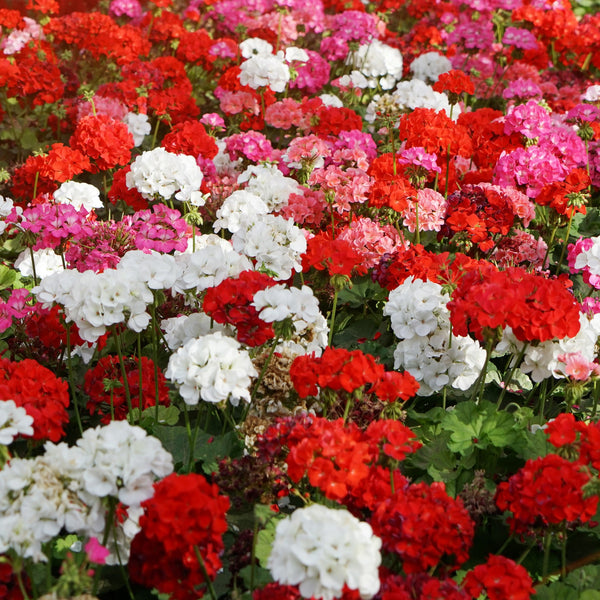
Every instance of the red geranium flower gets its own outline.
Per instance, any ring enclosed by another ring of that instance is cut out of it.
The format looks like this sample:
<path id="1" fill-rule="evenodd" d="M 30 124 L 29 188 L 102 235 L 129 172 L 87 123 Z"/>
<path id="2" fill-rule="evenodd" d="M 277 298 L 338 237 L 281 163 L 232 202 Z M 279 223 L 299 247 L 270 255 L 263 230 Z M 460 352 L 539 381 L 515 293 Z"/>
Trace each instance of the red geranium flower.
<path id="1" fill-rule="evenodd" d="M 85 375 L 84 390 L 89 397 L 86 407 L 91 415 L 96 414 L 102 416 L 101 422 L 107 424 L 112 420 L 122 420 L 127 417 L 128 411 L 125 388 L 118 357 L 113 355 L 107 355 L 99 360 L 93 369 L 88 370 Z M 154 362 L 149 358 L 142 356 L 141 369 L 141 390 L 140 386 L 140 374 L 137 357 L 126 357 L 124 361 L 132 406 L 145 409 L 156 405 L 155 376 Z M 166 406 L 170 404 L 166 380 L 161 370 L 157 371 L 159 403 Z"/>
<path id="2" fill-rule="evenodd" d="M 229 499 L 219 493 L 219 488 L 214 484 L 209 484 L 203 476 L 195 474 L 179 475 L 174 473 L 155 484 L 154 496 L 142 504 L 145 513 L 140 519 L 141 530 L 132 541 L 129 571 L 132 581 L 148 587 L 153 587 L 177 600 L 196 600 L 206 588 L 204 569 L 212 581 L 221 567 L 221 556 L 224 548 L 223 535 L 227 529 L 225 515 L 230 506 Z M 199 561 L 197 553 L 201 556 L 203 566 Z"/>
<path id="3" fill-rule="evenodd" d="M 502 556 L 490 555 L 485 564 L 476 566 L 473 570 L 467 573 L 462 585 L 472 598 L 478 598 L 484 590 L 489 600 L 529 600 L 535 591 L 532 585 L 532 581 L 526 569 L 512 560 Z"/>
<path id="4" fill-rule="evenodd" d="M 0 357 L 0 397 L 7 400 L 12 399 L 17 406 L 23 407 L 34 420 L 33 425 L 34 432 L 32 437 L 36 440 L 49 440 L 53 442 L 59 441 L 65 433 L 64 426 L 69 420 L 67 409 L 69 402 L 68 384 L 54 375 L 51 371 L 31 358 L 18 362 L 14 362 Z"/>

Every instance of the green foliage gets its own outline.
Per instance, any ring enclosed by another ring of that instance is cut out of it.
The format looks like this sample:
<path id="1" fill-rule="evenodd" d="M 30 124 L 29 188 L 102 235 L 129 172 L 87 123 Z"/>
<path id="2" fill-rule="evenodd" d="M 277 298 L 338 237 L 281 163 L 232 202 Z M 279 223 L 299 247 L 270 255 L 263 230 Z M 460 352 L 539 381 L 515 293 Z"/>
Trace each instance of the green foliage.
<path id="1" fill-rule="evenodd" d="M 536 600 L 600 600 L 600 569 L 600 565 L 587 565 L 587 566 L 577 569 L 568 574 L 564 580 L 551 583 L 536 588 Z"/>
<path id="2" fill-rule="evenodd" d="M 546 435 L 541 431 L 532 432 L 533 413 L 529 408 L 512 412 L 500 411 L 489 401 L 464 401 L 447 410 L 437 407 L 423 413 L 409 411 L 409 421 L 415 421 L 417 425 L 412 427 L 424 444 L 416 453 L 408 457 L 407 464 L 413 476 L 445 482 L 449 493 L 455 495 L 472 479 L 474 470 L 483 470 L 490 479 L 494 476 L 501 477 L 503 473 L 510 474 L 528 459 L 547 454 Z"/>
<path id="3" fill-rule="evenodd" d="M 195 462 L 201 462 L 202 471 L 208 475 L 218 470 L 218 461 L 226 457 L 239 457 L 243 449 L 243 445 L 236 432 L 231 431 L 219 436 L 215 436 L 200 430 L 195 439 L 193 456 Z M 161 442 L 166 450 L 172 454 L 175 466 L 188 465 L 191 456 L 189 436 L 185 427 L 180 425 L 179 426 L 159 425 L 154 428 L 154 434 Z"/>

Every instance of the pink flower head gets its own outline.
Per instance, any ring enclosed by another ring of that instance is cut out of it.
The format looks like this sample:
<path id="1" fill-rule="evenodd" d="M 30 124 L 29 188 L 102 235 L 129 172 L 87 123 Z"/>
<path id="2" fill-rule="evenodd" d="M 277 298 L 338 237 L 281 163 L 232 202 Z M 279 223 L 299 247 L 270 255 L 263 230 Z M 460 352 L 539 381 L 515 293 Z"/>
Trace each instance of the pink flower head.
<path id="1" fill-rule="evenodd" d="M 571 353 L 563 354 L 558 356 L 558 360 L 564 364 L 564 374 L 572 380 L 581 381 L 586 381 L 593 375 L 597 376 L 600 375 L 600 365 L 592 361 L 589 361 L 578 352 Z"/>
<path id="2" fill-rule="evenodd" d="M 600 300 L 592 297 L 586 297 L 581 304 L 581 311 L 591 316 L 600 313 Z"/>
<path id="3" fill-rule="evenodd" d="M 225 122 L 223 118 L 219 114 L 215 113 L 206 113 L 201 117 L 200 121 L 202 124 L 215 129 L 225 127 Z"/>
<path id="4" fill-rule="evenodd" d="M 422 167 L 429 172 L 441 173 L 441 169 L 437 163 L 437 156 L 433 153 L 427 153 L 424 148 L 415 146 L 404 150 L 400 154 L 399 163 L 405 165 L 413 165 L 418 167 Z"/>
<path id="5" fill-rule="evenodd" d="M 508 135 L 514 132 L 518 132 L 530 139 L 539 137 L 547 133 L 551 127 L 551 118 L 547 111 L 534 100 L 529 100 L 526 104 L 516 106 L 513 110 L 509 112 L 505 118 L 504 133 Z"/>
<path id="6" fill-rule="evenodd" d="M 239 158 L 245 158 L 254 163 L 266 160 L 271 160 L 273 157 L 273 148 L 270 142 L 263 133 L 255 131 L 247 131 L 249 132 L 238 134 L 234 134 L 225 139 L 226 149 L 231 160 L 234 161 Z"/>
<path id="7" fill-rule="evenodd" d="M 504 33 L 502 41 L 505 45 L 512 46 L 519 49 L 526 50 L 536 50 L 538 47 L 538 43 L 536 37 L 529 30 L 521 28 L 507 27 Z"/>
<path id="8" fill-rule="evenodd" d="M 91 537 L 85 546 L 84 549 L 89 558 L 91 562 L 102 565 L 105 564 L 106 560 L 110 553 L 108 549 L 101 545 L 97 538 Z"/>
<path id="9" fill-rule="evenodd" d="M 522 99 L 542 98 L 543 94 L 542 90 L 538 84 L 531 79 L 519 78 L 517 80 L 511 81 L 503 92 L 503 97 L 507 99 L 515 98 Z"/>
<path id="10" fill-rule="evenodd" d="M 109 7 L 109 13 L 117 17 L 124 16 L 134 19 L 140 19 L 144 13 L 141 4 L 136 0 L 112 0 Z"/>
<path id="11" fill-rule="evenodd" d="M 445 219 L 447 206 L 447 202 L 443 195 L 433 189 L 427 188 L 417 190 L 417 202 L 409 202 L 407 207 L 403 214 L 403 223 L 411 232 L 415 231 L 417 224 L 417 205 L 418 207 L 418 223 L 419 231 L 440 231 Z"/>

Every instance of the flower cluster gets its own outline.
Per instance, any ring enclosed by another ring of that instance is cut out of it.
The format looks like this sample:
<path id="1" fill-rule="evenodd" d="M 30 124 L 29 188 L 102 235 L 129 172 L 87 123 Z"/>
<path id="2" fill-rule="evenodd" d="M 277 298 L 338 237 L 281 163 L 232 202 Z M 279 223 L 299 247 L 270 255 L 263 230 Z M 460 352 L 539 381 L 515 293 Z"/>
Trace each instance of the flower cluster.
<path id="1" fill-rule="evenodd" d="M 259 376 L 247 353 L 236 340 L 223 336 L 219 331 L 189 340 L 170 357 L 168 367 L 165 373 L 166 377 L 177 384 L 181 396 L 188 405 L 197 405 L 200 398 L 206 402 L 216 403 L 229 400 L 236 407 L 242 399 L 250 403 L 249 386 L 252 378 Z"/>
<path id="2" fill-rule="evenodd" d="M 170 474 L 155 485 L 153 495 L 142 504 L 145 513 L 140 517 L 140 531 L 132 540 L 129 570 L 132 580 L 144 585 L 151 585 L 179 600 L 191 600 L 197 597 L 199 589 L 206 589 L 206 577 L 213 580 L 221 567 L 221 556 L 224 547 L 223 535 L 227 529 L 225 515 L 229 507 L 228 497 L 219 494 L 218 486 L 208 483 L 202 475 L 190 474 L 184 475 Z"/>
<path id="3" fill-rule="evenodd" d="M 268 563 L 268 567 L 274 579 L 281 584 L 299 585 L 300 594 L 304 597 L 313 597 L 329 600 L 340 598 L 345 586 L 350 590 L 358 590 L 362 599 L 372 598 L 379 590 L 378 568 L 381 562 L 380 548 L 381 540 L 375 536 L 369 524 L 360 521 L 346 510 L 328 508 L 317 503 L 294 511 L 291 516 L 278 522 Z"/>

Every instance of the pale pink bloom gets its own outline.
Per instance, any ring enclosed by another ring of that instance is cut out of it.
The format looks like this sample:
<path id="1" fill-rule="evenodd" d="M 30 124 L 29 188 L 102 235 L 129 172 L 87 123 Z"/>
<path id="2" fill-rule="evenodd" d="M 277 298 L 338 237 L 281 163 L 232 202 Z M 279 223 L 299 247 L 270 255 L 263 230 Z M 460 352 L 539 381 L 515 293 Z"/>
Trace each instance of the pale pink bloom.
<path id="1" fill-rule="evenodd" d="M 78 105 L 78 119 L 81 119 L 82 117 L 94 114 L 94 110 L 97 115 L 106 115 L 120 122 L 127 114 L 129 112 L 127 106 L 119 100 L 115 98 L 98 95 L 95 95 L 93 99 L 93 107 L 91 102 L 84 101 Z"/>
<path id="2" fill-rule="evenodd" d="M 370 165 L 367 155 L 364 150 L 357 147 L 351 148 L 343 148 L 335 151 L 332 158 L 333 163 L 342 166 L 355 166 L 363 171 L 367 171 Z"/>
<path id="3" fill-rule="evenodd" d="M 583 381 L 587 380 L 592 376 L 596 376 L 600 375 L 600 365 L 592 361 L 589 361 L 582 356 L 579 352 L 558 355 L 558 360 L 565 364 L 564 370 L 564 374 L 572 380 Z"/>
<path id="4" fill-rule="evenodd" d="M 265 120 L 267 124 L 280 129 L 289 129 L 294 126 L 298 127 L 302 121 L 303 114 L 299 103 L 295 100 L 291 98 L 286 98 L 270 105 L 265 112 Z"/>
<path id="5" fill-rule="evenodd" d="M 302 137 L 297 137 L 292 140 L 289 145 L 286 153 L 284 159 L 288 166 L 294 168 L 301 168 L 304 166 L 311 166 L 314 168 L 320 168 L 324 166 L 324 158 L 329 156 L 331 152 L 328 144 L 316 135 L 309 135 Z"/>
<path id="6" fill-rule="evenodd" d="M 223 118 L 219 114 L 215 113 L 206 113 L 201 117 L 200 122 L 204 125 L 216 129 L 225 127 L 225 122 Z"/>
<path id="7" fill-rule="evenodd" d="M 390 225 L 381 225 L 368 218 L 361 217 L 353 222 L 339 233 L 338 238 L 350 242 L 352 246 L 362 257 L 362 262 L 367 268 L 371 268 L 378 264 L 384 254 L 391 254 L 398 248 L 403 246 L 403 241 L 394 227 Z"/>
<path id="8" fill-rule="evenodd" d="M 260 109 L 258 102 L 254 96 L 248 92 L 240 91 L 232 92 L 218 87 L 215 91 L 215 95 L 220 101 L 220 107 L 223 112 L 227 114 L 238 114 L 246 110 L 255 115 L 259 115 Z M 217 90 L 221 90 L 217 95 Z"/>
<path id="9" fill-rule="evenodd" d="M 447 202 L 443 195 L 432 189 L 429 188 L 419 189 L 417 195 L 417 202 L 409 202 L 407 208 L 403 213 L 403 224 L 412 232 L 416 231 L 417 216 L 418 220 L 419 231 L 439 231 L 444 223 L 446 212 Z M 417 213 L 417 206 L 418 204 L 418 216 Z"/>

